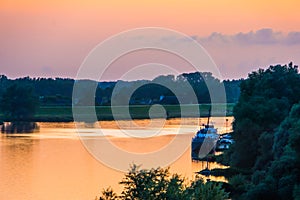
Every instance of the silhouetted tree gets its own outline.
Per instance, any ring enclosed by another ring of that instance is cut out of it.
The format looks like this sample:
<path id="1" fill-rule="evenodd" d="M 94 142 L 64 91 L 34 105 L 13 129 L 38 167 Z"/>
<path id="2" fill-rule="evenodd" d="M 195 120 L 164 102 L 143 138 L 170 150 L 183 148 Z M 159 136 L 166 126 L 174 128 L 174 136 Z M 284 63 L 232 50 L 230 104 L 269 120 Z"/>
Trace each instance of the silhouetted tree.
<path id="1" fill-rule="evenodd" d="M 4 116 L 4 120 L 13 121 L 13 122 L 22 121 L 31 121 L 33 118 L 39 105 L 37 97 L 33 94 L 33 90 L 31 87 L 27 87 L 14 84 L 14 85 L 8 87 L 4 92 L 0 100 L 0 109 Z"/>
<path id="2" fill-rule="evenodd" d="M 231 147 L 229 151 L 225 154 L 225 158 L 229 158 L 230 166 L 242 174 L 232 178 L 229 182 L 232 186 L 237 199 L 292 199 L 299 195 L 300 175 L 300 150 L 299 146 L 300 138 L 300 106 L 298 103 L 300 100 L 300 77 L 297 66 L 290 65 L 280 66 L 282 65 L 271 66 L 265 70 L 260 69 L 256 72 L 250 73 L 248 79 L 241 82 L 241 94 L 238 102 L 234 109 L 233 114 L 235 119 L 233 126 L 235 143 Z M 239 182 L 238 178 L 242 179 Z"/>
<path id="3" fill-rule="evenodd" d="M 272 150 L 274 131 L 287 116 L 292 106 L 300 100 L 300 77 L 296 66 L 290 64 L 287 66 L 279 66 L 281 65 L 271 66 L 266 70 L 261 69 L 256 72 L 252 72 L 247 79 L 241 82 L 241 95 L 238 102 L 235 107 L 233 113 L 235 119 L 233 124 L 235 144 L 232 147 L 231 162 L 231 166 L 247 169 L 261 169 L 267 167 L 266 165 L 272 157 Z"/>

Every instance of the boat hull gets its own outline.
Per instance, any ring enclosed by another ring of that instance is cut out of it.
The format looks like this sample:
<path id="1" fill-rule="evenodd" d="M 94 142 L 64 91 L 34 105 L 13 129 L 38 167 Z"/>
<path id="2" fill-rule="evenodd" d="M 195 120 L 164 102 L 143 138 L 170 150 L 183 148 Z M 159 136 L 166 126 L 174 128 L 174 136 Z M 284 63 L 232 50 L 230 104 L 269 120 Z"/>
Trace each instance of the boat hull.
<path id="1" fill-rule="evenodd" d="M 217 141 L 217 139 L 204 138 L 202 139 L 194 140 L 192 141 L 191 150 L 191 156 L 193 160 L 197 160 L 205 158 L 208 154 L 212 154 L 215 153 L 215 149 Z"/>

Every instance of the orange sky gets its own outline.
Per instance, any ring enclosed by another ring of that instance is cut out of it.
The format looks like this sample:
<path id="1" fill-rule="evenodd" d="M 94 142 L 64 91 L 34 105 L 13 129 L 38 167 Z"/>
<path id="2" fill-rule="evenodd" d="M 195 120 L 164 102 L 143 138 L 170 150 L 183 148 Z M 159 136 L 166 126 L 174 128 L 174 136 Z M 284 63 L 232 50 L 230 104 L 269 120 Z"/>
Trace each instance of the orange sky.
<path id="1" fill-rule="evenodd" d="M 160 26 L 175 29 L 179 31 L 194 35 L 207 35 L 213 32 L 232 33 L 241 32 L 245 32 L 262 28 L 271 27 L 274 29 L 285 31 L 296 31 L 300 23 L 300 18 L 299 14 L 300 2 L 296 0 L 290 0 L 286 1 L 278 0 L 271 1 L 249 0 L 178 0 L 112 0 L 108 1 L 96 0 L 87 0 L 83 1 L 73 0 L 48 0 L 44 1 L 32 0 L 1 0 L 0 5 L 0 12 L 13 20 L 17 23 L 25 23 L 32 19 L 34 23 L 44 22 L 45 23 L 61 24 L 68 23 L 70 27 L 86 27 L 90 30 L 101 30 L 102 34 L 107 35 L 131 28 L 143 26 Z"/>
<path id="2" fill-rule="evenodd" d="M 172 29 L 194 36 L 206 37 L 215 32 L 232 35 L 242 32 L 246 33 L 260 29 L 267 28 L 286 33 L 299 30 L 300 20 L 300 2 L 296 0 L 289 0 L 285 1 L 279 0 L 268 1 L 258 0 L 133 0 L 112 0 L 106 1 L 98 0 L 0 0 L 0 65 L 1 73 L 7 74 L 12 77 L 27 75 L 42 76 L 74 76 L 82 61 L 89 51 L 100 42 L 110 36 L 129 29 L 148 26 L 163 27 Z"/>

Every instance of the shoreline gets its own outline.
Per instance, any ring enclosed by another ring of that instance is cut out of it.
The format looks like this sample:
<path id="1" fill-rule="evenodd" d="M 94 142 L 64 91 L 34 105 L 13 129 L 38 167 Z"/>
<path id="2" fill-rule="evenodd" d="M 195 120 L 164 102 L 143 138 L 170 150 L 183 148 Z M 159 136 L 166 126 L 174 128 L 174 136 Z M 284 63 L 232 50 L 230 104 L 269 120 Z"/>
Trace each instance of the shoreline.
<path id="1" fill-rule="evenodd" d="M 163 119 L 186 118 L 191 118 L 208 117 L 209 113 L 210 104 L 188 104 L 186 105 L 163 105 L 166 113 L 161 112 L 156 114 L 156 116 L 151 116 L 151 119 L 159 118 Z M 25 121 L 38 122 L 74 122 L 72 106 L 41 106 L 34 117 L 31 119 Z M 118 120 L 137 120 L 150 119 L 149 115 L 149 111 L 152 105 L 135 105 L 129 107 L 130 113 L 130 117 L 123 117 L 119 115 L 117 116 Z M 96 106 L 95 109 L 97 116 L 98 121 L 114 121 L 115 119 L 112 113 L 112 110 L 110 106 Z M 233 108 L 235 104 L 215 104 L 216 108 L 216 111 L 213 115 L 213 117 L 232 117 Z M 181 116 L 181 110 L 184 106 L 185 112 L 189 111 L 189 115 Z M 7 122 L 11 121 L 9 119 L 5 119 L 3 115 L 0 114 L 0 121 Z M 124 109 L 129 109 L 125 106 L 121 106 L 117 108 L 120 109 L 120 113 L 124 113 Z"/>

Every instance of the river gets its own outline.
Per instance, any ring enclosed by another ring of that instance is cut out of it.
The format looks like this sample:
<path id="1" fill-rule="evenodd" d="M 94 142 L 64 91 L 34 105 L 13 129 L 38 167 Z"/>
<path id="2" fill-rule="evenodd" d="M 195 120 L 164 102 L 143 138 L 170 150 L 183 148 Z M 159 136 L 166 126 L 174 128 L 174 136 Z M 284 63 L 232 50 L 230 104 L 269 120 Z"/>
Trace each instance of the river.
<path id="1" fill-rule="evenodd" d="M 18 199 L 27 200 L 93 200 L 100 195 L 102 189 L 111 186 L 115 191 L 119 192 L 123 189 L 118 183 L 122 179 L 124 172 L 114 169 L 93 156 L 89 152 L 78 135 L 78 131 L 75 127 L 74 123 L 39 123 L 40 130 L 36 133 L 26 134 L 0 134 L 0 200 L 16 200 Z M 140 138 L 124 137 L 120 135 L 120 131 L 114 122 L 100 122 L 102 129 L 107 131 L 111 135 L 102 137 L 109 140 L 116 146 L 129 152 L 133 152 L 144 153 L 146 159 L 147 153 L 163 147 L 171 141 L 175 134 L 181 141 L 190 141 L 194 133 L 189 133 L 176 135 L 176 129 L 179 125 L 179 119 L 170 119 L 164 124 L 165 134 L 146 138 Z M 206 162 L 192 162 L 191 157 L 190 148 L 187 148 L 178 159 L 168 165 L 172 172 L 181 174 L 191 180 L 195 177 L 195 172 L 202 170 L 206 167 Z M 226 132 L 233 119 L 229 116 L 227 123 L 221 118 L 213 118 L 216 127 Z M 150 122 L 147 120 L 136 120 L 136 123 L 142 126 Z M 224 167 L 216 163 L 210 163 L 209 168 Z M 220 181 L 225 181 L 224 177 L 213 178 Z M 113 158 L 121 162 L 125 161 L 116 156 Z M 124 163 L 129 166 L 132 162 Z"/>

